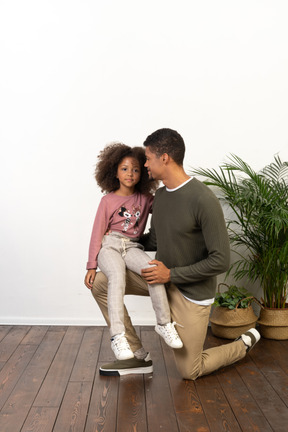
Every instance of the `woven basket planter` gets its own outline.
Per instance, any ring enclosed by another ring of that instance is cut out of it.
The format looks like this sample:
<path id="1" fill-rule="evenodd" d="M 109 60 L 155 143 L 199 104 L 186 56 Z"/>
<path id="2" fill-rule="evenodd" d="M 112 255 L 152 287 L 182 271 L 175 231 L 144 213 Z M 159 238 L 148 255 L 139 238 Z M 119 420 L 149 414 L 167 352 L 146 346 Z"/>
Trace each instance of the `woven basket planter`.
<path id="1" fill-rule="evenodd" d="M 213 309 L 210 319 L 212 333 L 216 336 L 222 338 L 231 339 L 235 339 L 248 330 L 253 327 L 255 328 L 257 319 L 256 315 L 255 315 L 252 307 L 251 305 L 246 308 L 236 308 L 232 310 L 225 307 L 217 306 Z"/>
<path id="2" fill-rule="evenodd" d="M 284 340 L 288 339 L 288 307 L 287 303 L 285 309 L 267 308 L 261 307 L 260 316 L 258 321 L 260 334 L 265 338 L 270 339 L 280 340 Z"/>

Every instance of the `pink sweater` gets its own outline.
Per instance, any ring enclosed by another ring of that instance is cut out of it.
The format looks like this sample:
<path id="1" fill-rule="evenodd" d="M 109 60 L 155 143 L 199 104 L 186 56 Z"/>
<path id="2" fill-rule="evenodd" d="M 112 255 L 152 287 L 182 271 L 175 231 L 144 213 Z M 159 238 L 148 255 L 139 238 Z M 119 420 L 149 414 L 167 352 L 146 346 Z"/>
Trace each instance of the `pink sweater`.
<path id="1" fill-rule="evenodd" d="M 153 195 L 146 196 L 137 192 L 129 196 L 119 196 L 112 192 L 102 197 L 96 214 L 91 237 L 89 249 L 89 256 L 86 268 L 89 269 L 97 269 L 97 257 L 100 250 L 103 237 L 107 232 L 112 231 L 118 232 L 130 238 L 138 238 L 143 234 L 149 213 L 151 213 L 152 209 Z"/>

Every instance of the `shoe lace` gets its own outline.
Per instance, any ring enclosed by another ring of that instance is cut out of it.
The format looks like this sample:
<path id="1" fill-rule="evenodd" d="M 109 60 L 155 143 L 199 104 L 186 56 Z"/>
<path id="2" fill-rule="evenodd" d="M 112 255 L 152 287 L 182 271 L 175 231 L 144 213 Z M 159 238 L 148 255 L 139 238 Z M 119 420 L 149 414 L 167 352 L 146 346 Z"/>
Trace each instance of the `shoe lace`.
<path id="1" fill-rule="evenodd" d="M 124 335 L 125 334 L 122 334 L 113 339 L 114 344 L 119 350 L 128 349 L 130 350 L 130 347 L 126 338 Z"/>
<path id="2" fill-rule="evenodd" d="M 174 321 L 174 322 L 168 324 L 169 329 L 168 331 L 168 328 L 165 328 L 165 332 L 170 336 L 170 338 L 180 339 L 180 338 L 175 328 L 175 325 L 177 325 L 183 328 L 185 327 L 181 325 Z"/>
<path id="3" fill-rule="evenodd" d="M 178 327 L 184 328 L 184 326 L 174 321 L 173 320 L 172 324 L 175 329 L 175 325 L 180 326 Z"/>

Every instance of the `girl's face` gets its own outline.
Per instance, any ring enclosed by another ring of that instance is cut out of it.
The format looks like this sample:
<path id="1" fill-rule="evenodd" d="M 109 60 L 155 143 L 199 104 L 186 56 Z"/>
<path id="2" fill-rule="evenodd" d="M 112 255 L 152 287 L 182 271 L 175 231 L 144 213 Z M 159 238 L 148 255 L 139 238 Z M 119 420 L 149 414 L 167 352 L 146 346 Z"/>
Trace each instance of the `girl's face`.
<path id="1" fill-rule="evenodd" d="M 138 160 L 132 157 L 124 157 L 120 162 L 118 166 L 117 173 L 117 178 L 119 179 L 120 187 L 120 191 L 133 193 L 136 185 L 140 180 L 141 172 L 141 168 Z"/>

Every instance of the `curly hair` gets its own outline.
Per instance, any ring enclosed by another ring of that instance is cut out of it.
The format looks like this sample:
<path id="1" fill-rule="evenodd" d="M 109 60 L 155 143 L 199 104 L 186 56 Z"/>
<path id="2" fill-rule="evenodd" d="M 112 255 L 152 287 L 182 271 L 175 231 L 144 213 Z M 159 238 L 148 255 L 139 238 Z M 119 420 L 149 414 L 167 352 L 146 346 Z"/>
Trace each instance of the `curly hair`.
<path id="1" fill-rule="evenodd" d="M 116 178 L 118 166 L 125 157 L 132 157 L 139 161 L 141 171 L 140 181 L 136 184 L 135 189 L 139 192 L 145 194 L 152 194 L 156 191 L 159 182 L 154 180 L 150 180 L 148 174 L 147 170 L 144 166 L 145 162 L 146 162 L 145 151 L 143 147 L 131 147 L 119 142 L 115 142 L 110 144 L 109 144 L 99 153 L 95 171 L 95 179 L 102 192 L 107 193 L 115 191 L 119 189 L 120 185 L 119 180 Z"/>

